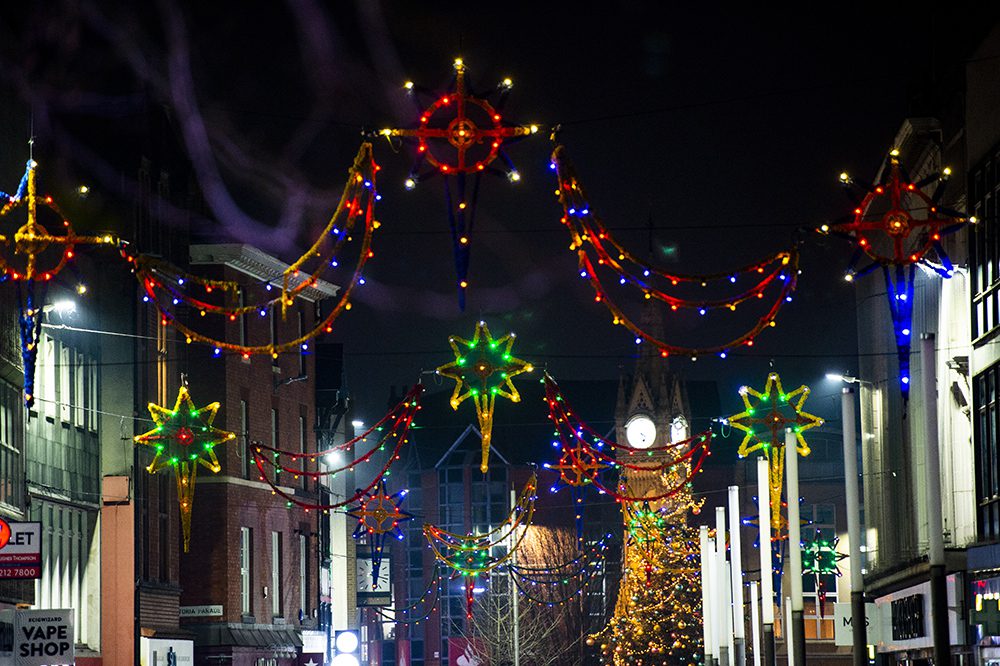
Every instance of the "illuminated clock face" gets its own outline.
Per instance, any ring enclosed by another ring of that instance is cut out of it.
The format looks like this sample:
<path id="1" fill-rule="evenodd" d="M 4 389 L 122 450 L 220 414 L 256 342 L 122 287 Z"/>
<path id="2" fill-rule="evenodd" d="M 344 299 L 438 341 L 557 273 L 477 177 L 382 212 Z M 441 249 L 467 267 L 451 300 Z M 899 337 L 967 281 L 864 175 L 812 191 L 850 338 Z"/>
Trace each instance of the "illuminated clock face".
<path id="1" fill-rule="evenodd" d="M 365 557 L 358 557 L 356 561 L 357 563 L 357 580 L 359 592 L 370 593 L 389 593 L 390 589 L 389 581 L 390 561 L 388 557 L 384 557 L 381 561 L 377 581 L 373 586 L 372 575 L 372 559 Z"/>
<path id="2" fill-rule="evenodd" d="M 630 446 L 639 449 L 646 449 L 653 445 L 656 435 L 656 428 L 651 418 L 645 415 L 636 415 L 629 419 L 625 426 L 626 438 Z"/>

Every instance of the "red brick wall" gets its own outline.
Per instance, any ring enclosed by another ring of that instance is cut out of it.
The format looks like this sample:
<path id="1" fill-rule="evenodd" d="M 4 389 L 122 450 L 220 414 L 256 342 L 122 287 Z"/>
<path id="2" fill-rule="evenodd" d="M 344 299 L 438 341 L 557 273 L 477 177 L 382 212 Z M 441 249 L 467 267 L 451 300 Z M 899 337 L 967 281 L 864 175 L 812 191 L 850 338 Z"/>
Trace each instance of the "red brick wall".
<path id="1" fill-rule="evenodd" d="M 299 601 L 299 531 L 307 534 L 308 592 L 306 618 L 310 618 L 317 604 L 318 572 L 317 513 L 294 506 L 288 509 L 285 500 L 260 483 L 252 459 L 248 460 L 250 482 L 240 480 L 244 438 L 271 444 L 271 408 L 278 410 L 278 447 L 297 452 L 300 440 L 299 417 L 305 418 L 306 451 L 315 451 L 314 359 L 311 353 L 305 357 L 306 381 L 283 382 L 300 374 L 298 351 L 279 355 L 277 367 L 269 355 L 255 355 L 246 360 L 233 353 L 212 359 L 210 348 L 204 362 L 191 365 L 191 393 L 199 405 L 216 400 L 222 403 L 214 425 L 238 434 L 237 439 L 216 449 L 223 470 L 215 480 L 209 471 L 200 469 L 193 516 L 191 551 L 181 559 L 182 605 L 223 604 L 224 618 L 199 618 L 203 621 L 241 621 L 240 527 L 252 529 L 251 585 L 252 613 L 258 623 L 272 623 L 272 598 L 263 598 L 263 586 L 272 587 L 271 531 L 282 533 L 282 613 L 288 624 L 298 624 Z M 303 311 L 305 330 L 312 328 L 313 308 L 309 302 L 297 301 L 285 320 L 278 323 L 279 341 L 298 337 L 298 310 Z M 270 316 L 251 315 L 248 323 L 249 345 L 267 345 L 270 341 Z M 248 288 L 247 303 L 279 294 L 256 286 Z M 249 408 L 248 433 L 241 432 L 240 399 L 247 400 Z M 283 472 L 279 478 L 280 485 L 300 488 L 304 483 Z M 225 324 L 227 340 L 238 341 L 239 321 Z M 227 269 L 226 278 L 246 283 L 246 277 Z"/>

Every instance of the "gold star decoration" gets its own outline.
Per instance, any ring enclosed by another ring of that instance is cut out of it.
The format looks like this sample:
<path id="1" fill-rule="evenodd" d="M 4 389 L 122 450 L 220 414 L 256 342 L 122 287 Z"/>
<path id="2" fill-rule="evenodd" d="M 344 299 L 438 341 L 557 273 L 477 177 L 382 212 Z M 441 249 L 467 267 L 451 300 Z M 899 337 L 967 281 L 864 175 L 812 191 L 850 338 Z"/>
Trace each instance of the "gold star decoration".
<path id="1" fill-rule="evenodd" d="M 152 447 L 155 452 L 153 459 L 146 469 L 150 473 L 156 473 L 167 468 L 173 468 L 177 485 L 184 541 L 184 553 L 189 550 L 191 516 L 197 469 L 200 464 L 214 473 L 220 472 L 221 467 L 214 451 L 216 445 L 235 439 L 235 433 L 222 430 L 212 425 L 221 403 L 214 402 L 201 408 L 196 408 L 186 387 L 181 386 L 173 410 L 149 402 L 148 409 L 156 425 L 152 430 L 134 437 L 135 443 Z"/>
<path id="2" fill-rule="evenodd" d="M 800 456 L 809 456 L 810 450 L 802 432 L 823 424 L 823 419 L 804 411 L 803 406 L 810 393 L 810 389 L 804 385 L 787 394 L 784 390 L 778 373 L 772 372 L 768 376 L 763 392 L 747 386 L 741 387 L 739 391 L 746 410 L 727 419 L 729 425 L 746 433 L 738 449 L 738 455 L 742 458 L 755 451 L 763 451 L 769 462 L 769 482 L 772 529 L 780 528 L 780 513 L 785 454 L 785 429 L 791 427 L 796 437 L 796 450 Z"/>
<path id="3" fill-rule="evenodd" d="M 457 383 L 450 399 L 451 407 L 456 410 L 462 402 L 471 397 L 475 405 L 482 438 L 482 458 L 480 470 L 487 473 L 495 402 L 497 396 L 505 397 L 513 402 L 520 402 L 520 395 L 511 380 L 519 374 L 533 371 L 533 365 L 511 355 L 511 348 L 516 336 L 513 332 L 497 339 L 493 338 L 485 322 L 479 321 L 471 341 L 455 336 L 449 337 L 449 343 L 455 355 L 455 360 L 436 369 L 437 374 L 454 379 Z"/>

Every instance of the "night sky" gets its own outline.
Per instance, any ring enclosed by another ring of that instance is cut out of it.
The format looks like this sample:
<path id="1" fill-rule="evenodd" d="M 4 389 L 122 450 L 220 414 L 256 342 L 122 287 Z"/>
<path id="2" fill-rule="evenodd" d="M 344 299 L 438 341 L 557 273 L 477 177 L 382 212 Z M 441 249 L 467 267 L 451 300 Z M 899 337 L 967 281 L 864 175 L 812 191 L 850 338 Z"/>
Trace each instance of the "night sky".
<path id="1" fill-rule="evenodd" d="M 637 350 L 628 332 L 615 326 L 579 275 L 555 198 L 548 132 L 555 124 L 598 213 L 627 245 L 680 273 L 723 271 L 803 241 L 799 291 L 749 354 L 670 360 L 671 368 L 695 379 L 718 379 L 725 413 L 738 411 L 737 385 L 762 385 L 771 362 L 789 386 L 813 385 L 812 411 L 835 417 L 837 387 L 822 379 L 825 372 L 857 369 L 853 288 L 840 279 L 850 253 L 842 243 L 800 232 L 845 214 L 849 204 L 836 183 L 842 169 L 863 179 L 872 177 L 906 114 L 919 112 L 921 101 L 911 93 L 956 36 L 961 19 L 856 11 L 842 5 L 793 14 L 764 7 L 671 7 L 661 2 L 608 2 L 589 12 L 579 3 L 301 2 L 154 4 L 149 7 L 79 2 L 26 3 L 0 25 L 0 83 L 3 87 L 0 189 L 14 188 L 23 168 L 27 138 L 34 128 L 36 157 L 59 165 L 47 178 L 85 179 L 96 192 L 92 207 L 126 190 L 143 153 L 177 164 L 204 191 L 224 191 L 195 207 L 195 232 L 203 240 L 239 239 L 291 260 L 333 208 L 363 131 L 411 124 L 417 115 L 401 87 L 407 79 L 438 90 L 448 83 L 454 58 L 463 57 L 475 89 L 488 89 L 507 75 L 515 81 L 505 112 L 512 121 L 541 125 L 539 134 L 508 149 L 523 180 L 483 179 L 472 243 L 469 301 L 464 314 L 458 308 L 441 178 L 428 180 L 409 193 L 401 186 L 413 160 L 408 148 L 395 153 L 384 140 L 375 142 L 381 195 L 376 251 L 353 310 L 339 320 L 332 338 L 345 344 L 348 386 L 357 398 L 359 417 L 371 421 L 381 415 L 391 385 L 412 384 L 422 372 L 451 360 L 447 335 L 471 335 L 476 319 L 484 317 L 496 334 L 517 331 L 516 354 L 564 379 L 610 379 L 631 368 Z M 711 344 L 751 322 L 738 314 L 665 315 L 668 341 Z"/>

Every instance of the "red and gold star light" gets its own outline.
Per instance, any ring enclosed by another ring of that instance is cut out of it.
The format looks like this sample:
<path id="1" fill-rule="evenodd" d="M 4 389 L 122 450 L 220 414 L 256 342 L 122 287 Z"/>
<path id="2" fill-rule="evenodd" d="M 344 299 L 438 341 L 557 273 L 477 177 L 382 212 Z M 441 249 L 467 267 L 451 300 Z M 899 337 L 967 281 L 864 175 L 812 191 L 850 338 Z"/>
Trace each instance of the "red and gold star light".
<path id="1" fill-rule="evenodd" d="M 196 408 L 186 387 L 181 386 L 173 409 L 151 403 L 147 407 L 156 425 L 152 430 L 134 437 L 135 443 L 151 447 L 155 450 L 153 459 L 146 469 L 150 473 L 156 473 L 164 469 L 172 468 L 176 478 L 184 542 L 184 553 L 189 551 L 191 517 L 197 470 L 200 464 L 215 474 L 222 470 L 213 448 L 219 444 L 235 439 L 235 433 L 222 430 L 212 425 L 221 403 L 214 402 L 201 408 Z"/>
<path id="2" fill-rule="evenodd" d="M 403 490 L 391 495 L 387 492 L 385 480 L 381 479 L 375 490 L 365 494 L 359 501 L 359 505 L 346 513 L 357 519 L 358 523 L 352 536 L 356 539 L 366 535 L 369 543 L 372 563 L 371 573 L 373 586 L 377 584 L 386 536 L 391 535 L 400 540 L 404 537 L 399 527 L 400 523 L 413 519 L 413 515 L 401 509 L 400 506 L 408 491 Z"/>
<path id="3" fill-rule="evenodd" d="M 504 397 L 514 402 L 520 402 L 520 395 L 512 381 L 513 377 L 533 370 L 533 366 L 527 362 L 512 356 L 511 350 L 515 337 L 514 332 L 497 339 L 493 338 L 485 322 L 479 321 L 471 341 L 453 335 L 448 340 L 455 355 L 454 361 L 436 369 L 437 374 L 453 379 L 457 382 L 449 403 L 456 411 L 460 404 L 470 397 L 475 404 L 482 441 L 482 453 L 481 472 L 487 473 L 496 396 Z"/>

